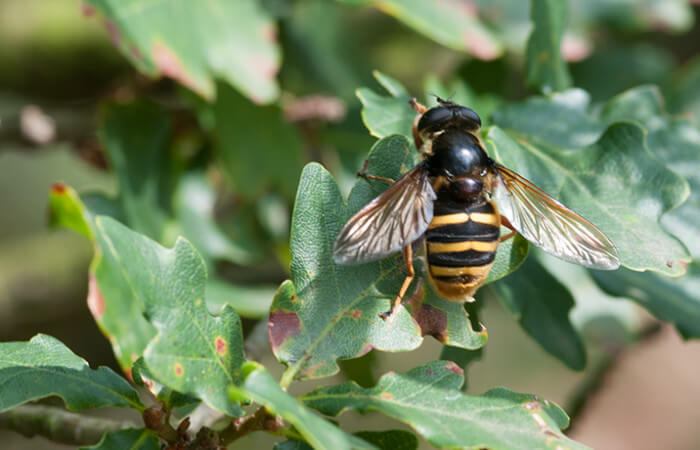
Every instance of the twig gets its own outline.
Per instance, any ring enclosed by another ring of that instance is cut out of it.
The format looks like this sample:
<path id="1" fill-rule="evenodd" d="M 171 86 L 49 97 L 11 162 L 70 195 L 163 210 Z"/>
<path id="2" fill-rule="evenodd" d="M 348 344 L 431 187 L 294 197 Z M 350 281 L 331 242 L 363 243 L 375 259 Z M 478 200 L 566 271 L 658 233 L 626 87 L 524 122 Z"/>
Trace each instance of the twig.
<path id="1" fill-rule="evenodd" d="M 105 433 L 135 426 L 133 423 L 103 418 L 91 417 L 69 412 L 58 408 L 41 405 L 26 404 L 16 407 L 0 415 L 0 429 L 8 429 L 19 433 L 28 438 L 39 435 L 56 442 L 71 445 L 89 445 L 97 443 Z"/>
<path id="2" fill-rule="evenodd" d="M 227 445 L 236 440 L 252 432 L 262 430 L 274 432 L 283 426 L 282 418 L 269 414 L 264 407 L 261 407 L 252 414 L 247 416 L 234 419 L 229 426 L 219 432 L 219 435 L 223 444 Z"/>

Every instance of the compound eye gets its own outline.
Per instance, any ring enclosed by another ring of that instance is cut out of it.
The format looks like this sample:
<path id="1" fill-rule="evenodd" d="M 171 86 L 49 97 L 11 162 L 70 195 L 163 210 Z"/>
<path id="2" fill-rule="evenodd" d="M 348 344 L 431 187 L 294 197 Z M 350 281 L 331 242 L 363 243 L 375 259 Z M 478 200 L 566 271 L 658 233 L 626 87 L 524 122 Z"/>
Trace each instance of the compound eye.
<path id="1" fill-rule="evenodd" d="M 419 133 L 434 132 L 442 130 L 447 122 L 453 117 L 453 113 L 451 109 L 442 106 L 438 106 L 430 109 L 422 115 L 418 123 L 417 128 Z"/>
<path id="2" fill-rule="evenodd" d="M 481 126 L 481 120 L 478 114 L 473 110 L 469 108 L 465 107 L 460 107 L 458 114 L 462 122 L 466 128 L 470 131 L 474 131 L 478 130 Z"/>
<path id="3" fill-rule="evenodd" d="M 483 189 L 483 183 L 479 180 L 472 178 L 465 178 L 453 181 L 450 185 L 450 192 L 455 199 L 466 201 L 472 199 L 480 194 Z"/>

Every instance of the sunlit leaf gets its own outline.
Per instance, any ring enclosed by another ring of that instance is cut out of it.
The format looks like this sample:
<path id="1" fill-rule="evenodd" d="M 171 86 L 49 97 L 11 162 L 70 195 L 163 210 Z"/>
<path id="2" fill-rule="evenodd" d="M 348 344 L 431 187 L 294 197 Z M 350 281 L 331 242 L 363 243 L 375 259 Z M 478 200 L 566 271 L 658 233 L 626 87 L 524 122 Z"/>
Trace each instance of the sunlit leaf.
<path id="1" fill-rule="evenodd" d="M 410 107 L 408 102 L 411 97 L 397 81 L 375 70 L 374 76 L 390 96 L 384 96 L 377 93 L 368 88 L 361 88 L 357 89 L 357 95 L 363 105 L 362 114 L 363 121 L 372 135 L 381 138 L 396 134 L 403 135 L 410 139 L 412 135 L 412 123 L 417 113 Z"/>
<path id="2" fill-rule="evenodd" d="M 403 351 L 413 349 L 421 343 L 421 335 L 429 334 L 449 345 L 473 349 L 481 347 L 486 341 L 485 330 L 474 329 L 462 305 L 444 300 L 435 295 L 427 279 L 422 284 L 424 290 L 416 292 L 415 284 L 407 290 L 406 301 L 410 300 L 412 319 L 402 307 L 386 322 L 377 316 L 388 310 L 390 302 L 397 294 L 404 277 L 403 256 L 391 257 L 379 262 L 352 266 L 334 265 L 331 253 L 333 243 L 341 227 L 350 216 L 386 188 L 385 182 L 359 180 L 353 189 L 346 208 L 333 178 L 318 165 L 309 165 L 303 173 L 295 207 L 291 237 L 292 262 L 291 269 L 292 280 L 282 285 L 275 298 L 270 315 L 271 343 L 277 358 L 290 366 L 287 375 L 299 378 L 313 378 L 331 375 L 338 370 L 335 360 L 360 356 L 374 348 L 390 351 Z M 413 167 L 417 162 L 417 153 L 403 136 L 392 136 L 381 140 L 370 151 L 368 171 L 376 175 L 393 178 Z M 527 244 L 520 238 L 509 241 L 500 247 L 488 281 L 493 281 L 515 270 L 527 255 Z M 416 263 L 416 273 L 423 277 L 422 265 Z"/>
<path id="3" fill-rule="evenodd" d="M 600 228 L 616 245 L 623 266 L 640 271 L 649 270 L 677 276 L 683 273 L 682 262 L 687 262 L 690 258 L 684 245 L 661 227 L 658 221 L 663 213 L 683 202 L 688 194 L 688 186 L 684 179 L 666 168 L 647 150 L 643 129 L 630 123 L 618 123 L 610 126 L 598 141 L 584 149 L 567 150 L 544 143 L 523 134 L 516 134 L 515 139 L 499 128 L 493 127 L 487 133 L 485 139 L 491 156 L 529 179 L 545 191 Z M 647 236 L 655 236 L 652 241 Z"/>
<path id="4" fill-rule="evenodd" d="M 546 400 L 540 400 L 536 396 L 516 393 L 503 388 L 492 389 L 482 396 L 464 395 L 459 389 L 463 382 L 462 371 L 453 362 L 436 361 L 414 369 L 404 374 L 389 373 L 381 377 L 376 387 L 365 389 L 351 382 L 329 387 L 322 387 L 300 397 L 305 404 L 326 414 L 337 415 L 346 410 L 361 412 L 378 411 L 408 424 L 436 447 L 533 449 L 540 448 L 582 449 L 586 447 L 567 438 L 559 429 L 568 427 L 568 418 L 562 409 Z"/>
<path id="5" fill-rule="evenodd" d="M 16 406 L 31 401 L 54 395 L 62 398 L 69 410 L 76 411 L 111 406 L 133 408 L 142 412 L 144 408 L 136 392 L 126 380 L 105 366 L 93 371 L 86 361 L 73 353 L 61 342 L 50 336 L 39 334 L 27 342 L 10 342 L 0 343 L 0 413 Z"/>
<path id="6" fill-rule="evenodd" d="M 282 389 L 274 378 L 260 365 L 256 363 L 248 363 L 244 366 L 245 378 L 240 386 L 232 386 L 229 390 L 234 401 L 249 400 L 264 406 L 269 411 L 280 416 L 295 427 L 298 432 L 316 449 L 340 450 L 345 449 L 368 449 L 376 447 L 358 438 L 346 433 L 331 423 L 315 414 Z"/>
<path id="7" fill-rule="evenodd" d="M 155 333 L 154 327 L 143 317 L 144 307 L 140 298 L 134 295 L 117 262 L 107 252 L 106 256 L 98 245 L 95 236 L 94 218 L 73 189 L 61 184 L 55 184 L 50 193 L 50 220 L 52 224 L 65 226 L 87 235 L 96 246 L 96 253 L 90 271 L 90 279 L 88 295 L 88 307 L 101 330 L 111 342 L 117 360 L 124 371 L 128 374 L 133 362 L 137 360 Z"/>
<path id="8" fill-rule="evenodd" d="M 106 28 L 115 46 L 141 71 L 150 76 L 163 75 L 172 78 L 208 99 L 212 99 L 215 94 L 215 78 L 223 79 L 257 102 L 269 102 L 277 97 L 279 90 L 275 79 L 280 63 L 280 52 L 277 44 L 276 25 L 258 0 L 252 0 L 191 2 L 186 0 L 155 2 L 148 0 L 85 0 L 92 8 L 85 9 L 88 14 L 99 12 L 104 18 Z"/>
<path id="9" fill-rule="evenodd" d="M 121 285 L 119 291 L 136 298 L 157 333 L 144 351 L 144 359 L 149 370 L 156 378 L 171 389 L 200 398 L 212 407 L 229 415 L 238 415 L 242 412 L 237 405 L 231 403 L 222 387 L 240 381 L 240 367 L 244 360 L 242 349 L 242 331 L 239 319 L 232 307 L 226 305 L 216 317 L 209 313 L 204 301 L 206 274 L 204 262 L 191 244 L 180 237 L 172 249 L 167 249 L 107 217 L 97 217 L 95 224 L 95 236 L 104 261 L 109 261 L 110 274 L 119 274 Z M 100 284 L 101 294 L 107 297 L 113 294 L 114 285 Z"/>
<path id="10" fill-rule="evenodd" d="M 132 366 L 132 379 L 137 386 L 144 388 L 151 392 L 166 408 L 171 409 L 194 404 L 198 402 L 197 398 L 175 391 L 164 385 L 153 376 L 148 369 L 143 358 L 139 358 Z"/>

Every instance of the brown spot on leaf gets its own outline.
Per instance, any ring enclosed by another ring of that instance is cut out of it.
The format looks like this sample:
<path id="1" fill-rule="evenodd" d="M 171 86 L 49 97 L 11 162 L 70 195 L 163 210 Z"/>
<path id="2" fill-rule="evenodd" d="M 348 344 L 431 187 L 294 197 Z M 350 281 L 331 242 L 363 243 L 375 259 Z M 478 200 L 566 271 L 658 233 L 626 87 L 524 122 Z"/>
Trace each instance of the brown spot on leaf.
<path id="1" fill-rule="evenodd" d="M 54 194 L 60 195 L 65 194 L 66 190 L 67 192 L 67 187 L 64 183 L 60 182 L 52 183 L 51 192 Z"/>
<path id="2" fill-rule="evenodd" d="M 133 56 L 136 60 L 142 61 L 143 59 L 143 55 L 139 49 L 139 48 L 134 45 L 134 44 L 130 44 L 132 45 L 129 45 L 129 51 Z"/>
<path id="3" fill-rule="evenodd" d="M 121 32 L 118 27 L 113 21 L 104 18 L 103 23 L 105 27 L 109 36 L 111 42 L 118 48 L 121 44 L 122 36 Z"/>
<path id="4" fill-rule="evenodd" d="M 97 11 L 96 12 L 96 8 L 91 5 L 86 3 L 87 2 L 81 2 L 81 13 L 82 13 L 84 17 L 90 17 L 95 15 Z"/>
<path id="5" fill-rule="evenodd" d="M 687 262 L 683 261 L 679 261 L 679 266 L 680 264 L 683 269 L 683 270 L 687 270 Z"/>
<path id="6" fill-rule="evenodd" d="M 421 329 L 422 336 L 429 335 L 433 336 L 441 342 L 444 342 L 446 338 L 445 334 L 447 326 L 447 318 L 446 313 L 428 304 L 421 304 L 416 310 L 414 317 Z"/>
<path id="7" fill-rule="evenodd" d="M 125 368 L 124 367 L 123 372 L 124 372 L 126 377 L 131 381 L 133 381 L 133 378 L 132 369 L 129 367 Z"/>
<path id="8" fill-rule="evenodd" d="M 666 265 L 668 268 L 672 268 L 673 266 L 673 261 L 668 261 L 667 260 Z"/>
<path id="9" fill-rule="evenodd" d="M 269 42 L 276 42 L 278 37 L 277 28 L 271 23 L 267 23 L 260 28 L 260 34 L 263 39 Z"/>
<path id="10" fill-rule="evenodd" d="M 352 309 L 354 310 L 347 311 L 345 314 L 350 316 L 351 317 L 355 320 L 359 320 L 362 316 L 363 314 L 362 310 L 358 309 Z"/>
<path id="11" fill-rule="evenodd" d="M 177 377 L 179 377 L 183 376 L 184 372 L 184 370 L 181 364 L 179 363 L 175 363 L 174 366 L 174 372 Z"/>
<path id="12" fill-rule="evenodd" d="M 523 404 L 523 408 L 526 408 L 524 409 L 532 411 L 535 410 L 540 410 L 541 408 L 541 406 L 539 402 L 537 401 L 531 401 Z"/>
<path id="13" fill-rule="evenodd" d="M 217 353 L 221 356 L 224 356 L 227 352 L 227 347 L 228 347 L 227 343 L 221 336 L 217 336 L 215 339 L 215 345 Z"/>
<path id="14" fill-rule="evenodd" d="M 87 300 L 88 307 L 95 320 L 99 322 L 104 313 L 105 309 L 105 301 L 98 284 L 96 278 L 94 274 L 90 274 L 89 279 L 89 286 Z"/>
<path id="15" fill-rule="evenodd" d="M 295 303 L 297 302 L 298 298 L 296 295 L 292 294 L 290 297 L 290 302 Z"/>
<path id="16" fill-rule="evenodd" d="M 164 75 L 174 79 L 190 89 L 197 92 L 200 90 L 196 82 L 192 77 L 185 69 L 178 55 L 170 48 L 161 42 L 154 42 L 152 49 L 152 57 L 159 71 Z"/>
<path id="17" fill-rule="evenodd" d="M 272 349 L 275 351 L 290 337 L 299 334 L 301 325 L 299 317 L 297 313 L 289 311 L 276 311 L 271 311 L 268 322 L 268 332 Z"/>
<path id="18" fill-rule="evenodd" d="M 428 376 L 431 376 L 435 373 L 430 369 L 426 369 L 425 373 L 427 377 Z"/>
<path id="19" fill-rule="evenodd" d="M 458 375 L 463 376 L 464 374 L 463 369 L 457 365 L 457 364 L 452 361 L 448 361 L 445 365 L 444 368 Z"/>
<path id="20" fill-rule="evenodd" d="M 385 392 L 381 392 L 380 395 L 381 398 L 387 400 L 389 400 L 393 399 L 393 395 L 391 393 Z"/>

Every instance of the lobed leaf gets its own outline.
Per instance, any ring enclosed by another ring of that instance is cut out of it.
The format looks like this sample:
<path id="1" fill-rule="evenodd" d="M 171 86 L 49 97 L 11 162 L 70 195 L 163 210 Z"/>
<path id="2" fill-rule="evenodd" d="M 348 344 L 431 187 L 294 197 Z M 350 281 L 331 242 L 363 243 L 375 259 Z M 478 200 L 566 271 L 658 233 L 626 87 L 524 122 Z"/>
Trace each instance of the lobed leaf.
<path id="1" fill-rule="evenodd" d="M 109 273 L 120 276 L 118 290 L 138 301 L 156 332 L 143 353 L 147 368 L 160 381 L 173 390 L 197 396 L 213 408 L 226 414 L 236 416 L 242 413 L 239 406 L 231 403 L 221 387 L 240 382 L 240 367 L 244 360 L 240 320 L 231 306 L 226 305 L 216 317 L 209 314 L 204 300 L 206 277 L 206 269 L 203 261 L 192 245 L 180 237 L 172 249 L 167 249 L 107 217 L 98 217 L 95 222 L 95 236 L 104 261 L 109 261 Z M 112 295 L 109 285 L 100 285 L 104 296 Z"/>
<path id="2" fill-rule="evenodd" d="M 304 437 L 312 447 L 318 450 L 325 449 L 331 450 L 354 449 L 371 449 L 376 447 L 358 438 L 344 432 L 334 425 L 315 414 L 282 389 L 276 381 L 260 364 L 250 362 L 246 364 L 243 369 L 246 373 L 244 380 L 239 386 L 231 386 L 229 390 L 231 396 L 234 401 L 249 400 L 264 406 L 271 413 L 279 415 L 294 426 L 299 433 Z M 292 447 L 304 447 L 298 444 Z"/>
<path id="3" fill-rule="evenodd" d="M 94 217 L 82 202 L 77 193 L 70 187 L 60 184 L 55 184 L 50 193 L 50 222 L 54 225 L 66 226 L 88 236 L 95 246 L 95 254 L 90 270 L 90 278 L 87 303 L 94 318 L 101 330 L 110 341 L 117 360 L 124 371 L 129 375 L 132 363 L 141 356 L 146 346 L 155 334 L 154 328 L 143 316 L 144 308 L 141 299 L 134 295 L 127 279 L 114 259 L 101 248 L 95 236 Z"/>
<path id="4" fill-rule="evenodd" d="M 688 194 L 688 186 L 684 179 L 663 166 L 646 148 L 643 129 L 636 125 L 627 123 L 617 123 L 610 126 L 597 142 L 582 150 L 567 150 L 537 141 L 526 135 L 516 135 L 517 140 L 499 128 L 493 127 L 487 131 L 485 139 L 490 155 L 507 166 L 513 168 L 551 195 L 590 221 L 604 232 L 617 245 L 622 265 L 636 271 L 652 270 L 669 275 L 679 276 L 683 273 L 682 263 L 690 259 L 684 244 L 660 227 L 659 220 L 662 214 L 683 202 Z M 647 236 L 655 236 L 654 242 Z"/>
<path id="5" fill-rule="evenodd" d="M 134 382 L 137 386 L 144 388 L 151 392 L 164 406 L 170 410 L 181 407 L 191 405 L 198 403 L 198 399 L 192 396 L 183 394 L 173 390 L 156 379 L 148 369 L 142 356 L 132 366 L 132 370 L 131 374 Z"/>
<path id="6" fill-rule="evenodd" d="M 121 430 L 105 433 L 100 442 L 92 446 L 81 447 L 81 450 L 110 450 L 114 449 L 127 450 L 158 450 L 161 448 L 160 441 L 153 431 L 142 429 L 123 429 Z"/>
<path id="7" fill-rule="evenodd" d="M 525 70 L 528 84 L 539 88 L 546 93 L 563 90 L 569 87 L 571 83 L 569 72 L 561 54 L 561 43 L 566 28 L 568 16 L 568 3 L 558 0 L 531 0 L 531 17 L 533 28 L 527 43 L 525 59 Z"/>
<path id="8" fill-rule="evenodd" d="M 417 113 L 409 105 L 410 96 L 400 84 L 395 80 L 378 71 L 374 71 L 373 75 L 391 96 L 383 96 L 367 88 L 358 88 L 356 93 L 363 106 L 362 111 L 362 119 L 368 129 L 373 136 L 381 138 L 396 134 L 403 135 L 408 139 L 412 139 L 412 123 Z"/>
<path id="9" fill-rule="evenodd" d="M 167 2 L 155 2 L 148 0 L 86 0 L 88 7 L 83 10 L 89 15 L 99 12 L 103 16 L 105 25 L 115 46 L 142 72 L 150 76 L 164 75 L 171 78 L 208 99 L 212 99 L 215 94 L 215 78 L 223 79 L 257 102 L 264 103 L 274 100 L 280 93 L 275 79 L 280 63 L 280 51 L 277 43 L 276 26 L 271 17 L 257 0 L 238 0 L 234 2 L 222 0 L 207 0 L 203 2 L 191 2 L 187 0 L 179 0 Z"/>
<path id="10" fill-rule="evenodd" d="M 0 413 L 18 405 L 50 396 L 58 396 L 63 399 L 67 408 L 72 411 L 78 411 L 109 406 L 114 407 L 129 407 L 141 412 L 145 409 L 136 392 L 125 379 L 106 367 L 101 367 L 93 371 L 86 361 L 73 353 L 61 342 L 50 336 L 39 334 L 27 342 L 10 342 L 0 343 Z"/>
<path id="11" fill-rule="evenodd" d="M 536 396 L 516 393 L 503 388 L 492 389 L 482 396 L 465 395 L 458 390 L 463 382 L 462 371 L 453 362 L 435 361 L 402 374 L 389 373 L 381 377 L 377 385 L 372 388 L 364 389 L 352 382 L 317 389 L 300 397 L 305 404 L 326 414 L 335 416 L 346 410 L 353 410 L 361 413 L 377 411 L 406 423 L 437 447 L 530 449 L 541 448 L 580 449 L 584 446 L 566 437 L 559 429 L 568 426 L 568 417 L 559 407 L 546 400 L 541 401 Z"/>
<path id="12" fill-rule="evenodd" d="M 397 294 L 404 277 L 402 255 L 374 263 L 346 266 L 333 264 L 332 245 L 340 229 L 349 217 L 386 188 L 386 183 L 359 180 L 352 191 L 346 208 L 333 177 L 318 165 L 311 164 L 303 171 L 293 215 L 291 235 L 291 280 L 281 286 L 272 305 L 269 323 L 272 348 L 278 359 L 290 366 L 282 384 L 290 382 L 292 378 L 314 378 L 335 374 L 338 369 L 335 360 L 361 356 L 374 348 L 387 351 L 405 351 L 418 347 L 423 335 L 429 334 L 449 345 L 472 349 L 485 345 L 487 336 L 484 328 L 474 330 L 462 305 L 446 301 L 437 296 L 426 281 L 422 288 L 415 284 L 407 290 L 406 300 L 410 300 L 413 318 L 401 307 L 390 320 L 384 321 L 377 316 L 389 309 L 389 304 Z M 377 142 L 369 154 L 369 172 L 380 176 L 396 178 L 417 163 L 417 154 L 403 136 L 390 136 Z M 488 282 L 506 275 L 521 264 L 527 253 L 527 245 L 523 239 L 514 239 L 500 247 Z M 416 272 L 422 278 L 422 270 L 418 266 Z"/>

